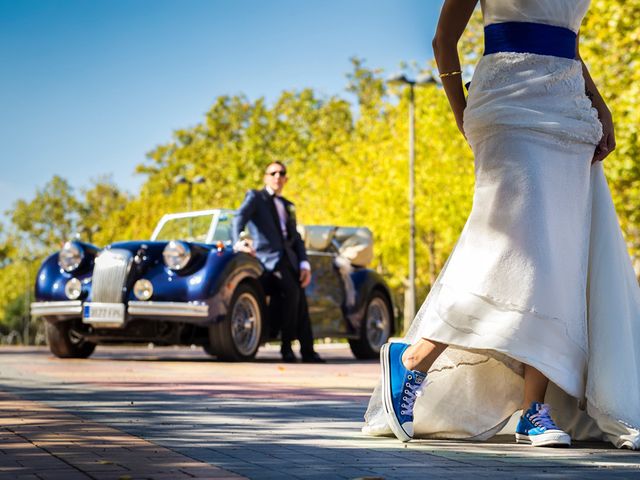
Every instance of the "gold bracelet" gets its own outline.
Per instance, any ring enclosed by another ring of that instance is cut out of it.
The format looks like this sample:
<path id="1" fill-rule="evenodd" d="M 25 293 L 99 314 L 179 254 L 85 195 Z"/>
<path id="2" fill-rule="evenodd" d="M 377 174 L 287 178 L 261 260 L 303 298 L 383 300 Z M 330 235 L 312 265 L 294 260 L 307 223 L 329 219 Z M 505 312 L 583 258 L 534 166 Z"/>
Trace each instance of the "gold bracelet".
<path id="1" fill-rule="evenodd" d="M 460 71 L 455 71 L 451 72 L 443 73 L 439 74 L 439 77 L 442 78 L 450 76 L 457 75 L 463 73 Z"/>

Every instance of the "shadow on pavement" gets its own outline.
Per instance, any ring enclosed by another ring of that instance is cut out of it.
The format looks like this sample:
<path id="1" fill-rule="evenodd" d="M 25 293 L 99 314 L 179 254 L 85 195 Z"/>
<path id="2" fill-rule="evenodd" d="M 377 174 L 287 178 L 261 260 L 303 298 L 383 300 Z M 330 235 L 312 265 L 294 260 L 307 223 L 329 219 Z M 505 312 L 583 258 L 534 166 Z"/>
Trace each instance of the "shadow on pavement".
<path id="1" fill-rule="evenodd" d="M 424 440 L 403 444 L 393 439 L 365 437 L 359 431 L 366 403 L 366 398 L 327 398 L 314 391 L 305 398 L 253 398 L 250 389 L 270 387 L 269 383 L 222 392 L 228 386 L 221 382 L 192 382 L 176 390 L 169 390 L 165 383 L 123 381 L 105 388 L 83 383 L 36 385 L 16 385 L 5 389 L 18 397 L 42 402 L 83 418 L 103 423 L 200 461 L 211 463 L 250 478 L 339 478 L 376 477 L 409 479 L 431 477 L 469 477 L 480 478 L 486 474 L 492 478 L 589 478 L 593 474 L 607 472 L 606 478 L 629 478 L 639 472 L 637 454 L 613 450 L 602 444 L 579 444 L 571 449 L 543 451 L 513 444 L 511 437 L 496 438 L 486 443 L 436 440 Z"/>

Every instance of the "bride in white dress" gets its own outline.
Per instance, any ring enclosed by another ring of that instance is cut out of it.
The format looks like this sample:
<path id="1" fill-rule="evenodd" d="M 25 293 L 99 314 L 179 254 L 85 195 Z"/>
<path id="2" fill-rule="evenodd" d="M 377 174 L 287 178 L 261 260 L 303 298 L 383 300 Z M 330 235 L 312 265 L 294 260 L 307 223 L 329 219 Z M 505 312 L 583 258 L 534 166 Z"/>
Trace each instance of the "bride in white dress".
<path id="1" fill-rule="evenodd" d="M 640 353 L 640 292 L 616 216 L 601 162 L 615 147 L 612 117 L 578 53 L 579 27 L 590 0 L 481 0 L 485 31 L 485 54 L 477 65 L 465 100 L 456 45 L 478 0 L 445 0 L 434 42 L 434 50 L 443 85 L 459 127 L 474 151 L 476 183 L 472 210 L 456 246 L 412 324 L 402 344 L 385 345 L 382 354 L 383 380 L 373 393 L 362 430 L 373 435 L 395 434 L 404 441 L 414 437 L 487 439 L 501 429 L 516 410 L 523 410 L 528 428 L 518 426 L 517 440 L 536 445 L 570 444 L 570 439 L 606 439 L 618 447 L 640 449 Z M 429 373 L 425 383 L 421 372 Z"/>

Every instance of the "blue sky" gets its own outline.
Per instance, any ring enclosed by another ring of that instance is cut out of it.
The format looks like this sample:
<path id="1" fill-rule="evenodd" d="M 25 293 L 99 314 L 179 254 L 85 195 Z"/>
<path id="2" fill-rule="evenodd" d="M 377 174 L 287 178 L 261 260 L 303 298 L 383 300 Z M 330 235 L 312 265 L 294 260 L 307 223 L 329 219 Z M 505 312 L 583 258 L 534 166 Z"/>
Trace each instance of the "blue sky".
<path id="1" fill-rule="evenodd" d="M 273 102 L 282 90 L 310 87 L 320 93 L 344 95 L 350 56 L 365 58 L 367 66 L 396 72 L 401 61 L 425 62 L 432 57 L 431 42 L 442 0 L 0 0 L 0 162 L 0 212 L 7 211 L 18 198 L 30 199 L 55 173 L 67 178 L 75 188 L 89 185 L 91 178 L 110 173 L 120 187 L 134 193 L 144 178 L 133 174 L 136 165 L 144 161 L 146 152 L 170 139 L 172 131 L 198 123 L 218 95 L 245 93 L 251 100 L 263 96 Z"/>

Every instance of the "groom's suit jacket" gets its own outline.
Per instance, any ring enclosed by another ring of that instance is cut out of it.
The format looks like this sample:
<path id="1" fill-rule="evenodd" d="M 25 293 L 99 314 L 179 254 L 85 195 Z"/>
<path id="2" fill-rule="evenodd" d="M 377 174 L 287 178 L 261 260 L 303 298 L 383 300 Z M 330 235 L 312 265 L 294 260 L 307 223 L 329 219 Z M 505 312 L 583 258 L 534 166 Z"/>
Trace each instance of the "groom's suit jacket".
<path id="1" fill-rule="evenodd" d="M 285 255 L 294 269 L 298 271 L 300 262 L 307 261 L 307 256 L 303 240 L 297 230 L 296 225 L 295 209 L 293 203 L 282 197 L 278 197 L 284 204 L 287 216 L 285 224 L 287 233 L 286 239 L 283 234 L 273 196 L 265 189 L 260 190 L 249 190 L 233 221 L 232 235 L 235 244 L 238 240 L 246 225 L 253 240 L 253 246 L 259 259 L 268 271 L 273 271 L 278 263 Z"/>

